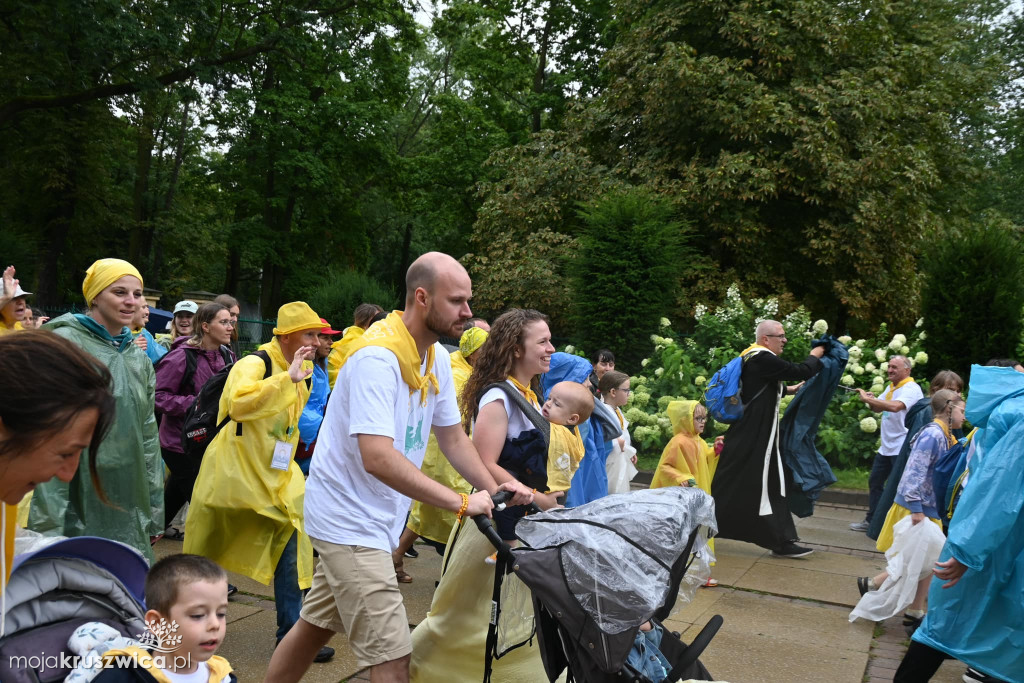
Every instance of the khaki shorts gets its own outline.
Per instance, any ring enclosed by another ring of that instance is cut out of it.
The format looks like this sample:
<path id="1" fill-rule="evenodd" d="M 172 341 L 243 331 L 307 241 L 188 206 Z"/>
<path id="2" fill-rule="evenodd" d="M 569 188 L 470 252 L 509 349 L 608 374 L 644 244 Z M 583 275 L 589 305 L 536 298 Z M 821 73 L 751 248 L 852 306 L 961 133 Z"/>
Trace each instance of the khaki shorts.
<path id="1" fill-rule="evenodd" d="M 301 618 L 312 625 L 337 632 L 345 632 L 360 667 L 369 667 L 411 655 L 412 645 L 408 619 L 394 569 L 391 553 L 361 546 L 339 545 L 311 538 L 313 546 L 320 556 L 309 592 L 302 603 Z"/>

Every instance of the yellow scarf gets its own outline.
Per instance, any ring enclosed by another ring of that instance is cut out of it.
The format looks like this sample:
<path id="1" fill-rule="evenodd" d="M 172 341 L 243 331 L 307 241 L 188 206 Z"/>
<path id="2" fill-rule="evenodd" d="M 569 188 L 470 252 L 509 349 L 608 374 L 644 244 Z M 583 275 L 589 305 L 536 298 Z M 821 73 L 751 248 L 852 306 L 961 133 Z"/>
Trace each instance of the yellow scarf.
<path id="1" fill-rule="evenodd" d="M 578 469 L 585 452 L 584 445 L 578 427 L 569 428 L 561 425 L 551 424 L 550 437 L 547 465 L 547 485 L 549 491 L 565 491 L 569 489 L 572 477 Z"/>
<path id="2" fill-rule="evenodd" d="M 527 401 L 535 405 L 539 405 L 536 394 L 528 387 L 521 384 L 516 378 L 509 376 L 508 379 L 518 391 L 523 394 Z"/>
<path id="3" fill-rule="evenodd" d="M 420 375 L 421 360 L 414 340 L 403 321 L 403 312 L 395 310 L 384 319 L 373 324 L 357 339 L 351 344 L 348 358 L 358 350 L 370 346 L 385 348 L 394 353 L 398 361 L 402 378 L 409 388 L 410 394 L 421 391 L 421 405 L 425 405 L 428 399 L 429 390 L 432 386 L 435 394 L 439 392 L 439 385 L 436 377 L 432 371 L 434 365 L 435 353 L 434 344 L 429 345 L 426 355 L 426 374 Z"/>
<path id="4" fill-rule="evenodd" d="M 893 396 L 895 391 L 913 380 L 910 375 L 899 382 L 895 385 L 890 384 L 890 386 L 885 395 L 883 400 L 891 400 Z"/>
<path id="5" fill-rule="evenodd" d="M 620 428 L 625 429 L 625 424 L 623 416 L 621 411 L 617 406 L 614 410 L 620 424 Z"/>
<path id="6" fill-rule="evenodd" d="M 745 357 L 751 352 L 756 350 L 761 351 L 759 350 L 767 351 L 771 353 L 771 350 L 764 346 L 754 343 L 749 346 L 743 351 L 738 355 L 741 357 Z"/>
<path id="7" fill-rule="evenodd" d="M 942 430 L 946 440 L 947 444 L 947 448 L 951 448 L 956 443 L 956 439 L 952 436 L 948 427 L 945 422 L 937 418 L 932 421 L 939 425 Z"/>

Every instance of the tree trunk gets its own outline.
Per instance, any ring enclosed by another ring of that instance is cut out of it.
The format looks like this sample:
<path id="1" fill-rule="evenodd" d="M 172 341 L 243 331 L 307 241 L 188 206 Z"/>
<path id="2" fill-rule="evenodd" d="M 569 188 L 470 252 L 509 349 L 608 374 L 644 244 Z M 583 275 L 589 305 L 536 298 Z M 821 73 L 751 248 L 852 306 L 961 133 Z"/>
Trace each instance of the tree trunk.
<path id="1" fill-rule="evenodd" d="M 537 67 L 534 75 L 533 92 L 538 97 L 544 94 L 545 89 L 547 57 L 549 49 L 550 37 L 554 11 L 554 2 L 548 10 L 548 17 L 542 32 L 539 50 Z M 536 100 L 531 108 L 531 128 L 533 133 L 540 133 L 542 124 L 542 107 Z"/>
<path id="2" fill-rule="evenodd" d="M 147 270 L 148 253 L 144 253 L 151 238 L 147 239 L 146 233 L 152 229 L 148 207 L 148 194 L 154 135 L 152 121 L 152 99 L 144 96 L 141 104 L 143 108 L 141 120 L 136 132 L 135 179 L 133 191 L 133 223 L 129 239 L 129 261 L 142 270 Z"/>

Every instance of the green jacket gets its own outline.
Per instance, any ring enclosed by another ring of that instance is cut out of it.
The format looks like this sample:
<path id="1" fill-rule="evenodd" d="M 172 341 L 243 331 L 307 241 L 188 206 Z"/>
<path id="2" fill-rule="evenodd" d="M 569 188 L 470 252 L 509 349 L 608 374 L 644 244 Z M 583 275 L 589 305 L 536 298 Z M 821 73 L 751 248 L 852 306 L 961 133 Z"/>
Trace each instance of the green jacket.
<path id="1" fill-rule="evenodd" d="M 28 528 L 47 535 L 80 536 L 98 536 L 123 542 L 142 552 L 152 564 L 154 558 L 149 537 L 162 532 L 164 527 L 163 490 L 164 472 L 154 411 L 155 377 L 153 366 L 146 354 L 132 343 L 119 351 L 88 329 L 72 314 L 65 314 L 45 325 L 47 329 L 77 345 L 104 363 L 112 375 L 116 409 L 115 420 L 96 454 L 83 452 L 77 473 L 69 484 L 55 478 L 38 486 L 32 499 Z M 101 485 L 112 506 L 101 503 L 90 479 L 88 460 L 96 456 Z"/>

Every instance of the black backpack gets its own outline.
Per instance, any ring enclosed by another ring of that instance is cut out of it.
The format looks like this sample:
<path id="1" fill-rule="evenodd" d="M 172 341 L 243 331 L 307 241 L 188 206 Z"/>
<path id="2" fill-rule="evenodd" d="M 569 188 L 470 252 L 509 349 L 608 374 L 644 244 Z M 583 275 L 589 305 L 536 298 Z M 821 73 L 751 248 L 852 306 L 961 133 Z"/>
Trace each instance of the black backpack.
<path id="1" fill-rule="evenodd" d="M 217 420 L 220 399 L 227 379 L 235 363 L 228 363 L 205 383 L 186 412 L 182 432 L 182 444 L 184 455 L 196 461 L 201 459 L 207 447 L 218 433 L 231 419 L 229 414 L 218 425 Z M 253 354 L 262 358 L 265 365 L 264 379 L 269 378 L 272 372 L 272 363 L 270 357 L 263 351 L 257 351 Z M 241 436 L 242 423 L 238 423 L 238 435 Z M 193 375 L 196 361 L 193 361 Z"/>

